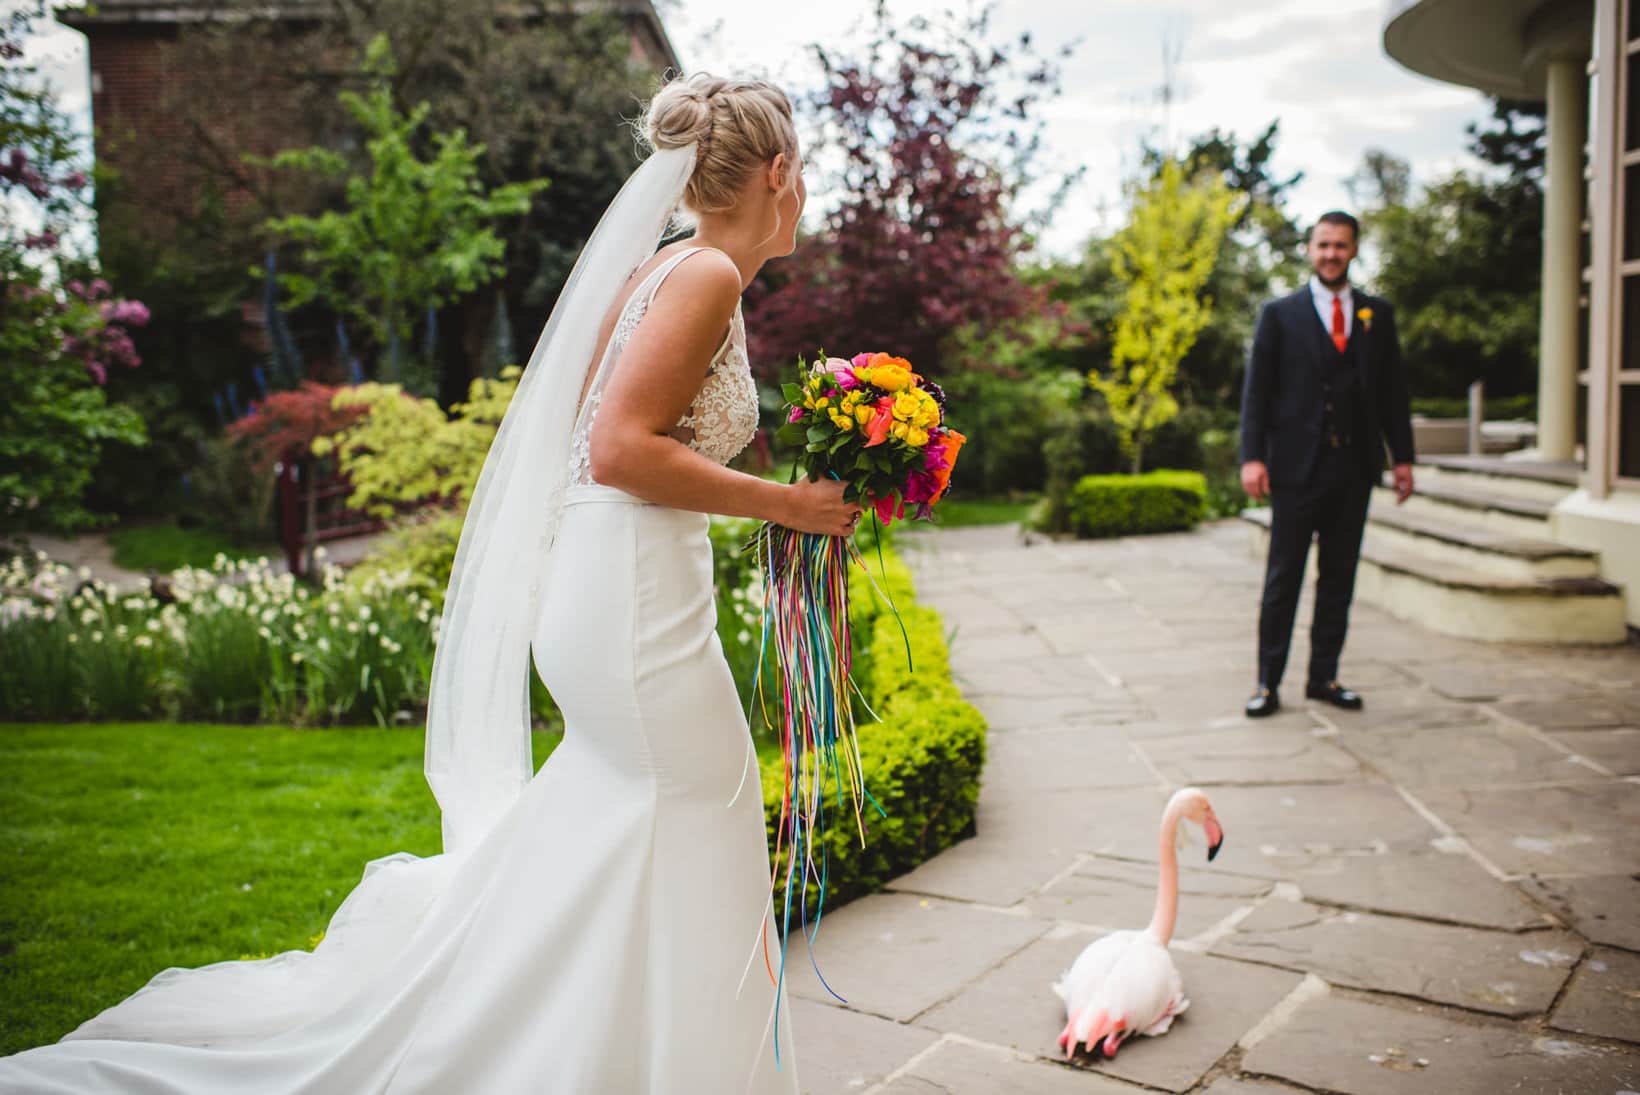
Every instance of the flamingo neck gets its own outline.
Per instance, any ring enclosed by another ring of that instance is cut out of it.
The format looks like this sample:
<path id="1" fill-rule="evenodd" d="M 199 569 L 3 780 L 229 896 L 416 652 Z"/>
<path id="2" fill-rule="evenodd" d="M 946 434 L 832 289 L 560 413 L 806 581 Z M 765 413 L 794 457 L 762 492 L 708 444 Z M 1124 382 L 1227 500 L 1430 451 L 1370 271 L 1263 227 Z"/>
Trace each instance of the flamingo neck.
<path id="1" fill-rule="evenodd" d="M 1146 932 L 1164 947 L 1169 943 L 1175 927 L 1178 902 L 1178 871 L 1176 838 L 1181 812 L 1171 801 L 1162 820 L 1160 836 L 1158 892 L 1152 919 Z"/>

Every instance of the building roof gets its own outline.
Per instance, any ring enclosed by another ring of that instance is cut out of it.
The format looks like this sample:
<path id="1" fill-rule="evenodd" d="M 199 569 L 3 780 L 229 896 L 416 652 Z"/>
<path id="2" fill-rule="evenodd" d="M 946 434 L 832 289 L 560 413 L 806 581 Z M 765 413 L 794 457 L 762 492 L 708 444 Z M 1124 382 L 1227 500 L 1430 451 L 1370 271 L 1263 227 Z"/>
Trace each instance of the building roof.
<path id="1" fill-rule="evenodd" d="M 295 18 L 322 18 L 330 6 L 316 0 L 97 0 L 87 5 L 57 8 L 54 13 L 57 21 L 83 31 L 97 26 L 143 24 L 159 26 L 199 22 L 215 18 L 242 18 L 248 16 Z M 612 10 L 630 19 L 641 34 L 647 37 L 664 67 L 682 71 L 682 66 L 652 0 L 571 0 L 577 10 Z"/>
<path id="2" fill-rule="evenodd" d="M 1546 69 L 1549 60 L 1567 58 L 1581 61 L 1589 56 L 1594 0 L 1390 0 L 1383 34 L 1385 53 L 1408 69 L 1436 79 L 1508 98 L 1540 101 L 1545 95 Z"/>

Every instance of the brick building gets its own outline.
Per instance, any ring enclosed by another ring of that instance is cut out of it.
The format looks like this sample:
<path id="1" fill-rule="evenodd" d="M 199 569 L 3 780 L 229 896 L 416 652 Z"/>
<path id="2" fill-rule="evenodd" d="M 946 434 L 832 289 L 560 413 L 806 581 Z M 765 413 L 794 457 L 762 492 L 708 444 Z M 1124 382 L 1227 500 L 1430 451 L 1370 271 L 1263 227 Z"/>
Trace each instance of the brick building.
<path id="1" fill-rule="evenodd" d="M 352 55 L 325 62 L 324 50 L 346 40 L 328 20 L 340 5 L 299 0 L 252 6 L 247 0 L 100 0 L 92 6 L 57 9 L 56 19 L 87 36 L 95 155 L 99 168 L 112 171 L 114 182 L 97 190 L 97 213 L 105 245 L 116 234 L 129 264 L 133 240 L 138 260 L 191 246 L 188 241 L 254 225 L 266 209 L 301 208 L 290 188 L 312 184 L 245 163 L 245 156 L 316 144 L 341 149 L 357 138 L 325 127 L 338 124 L 334 96 L 357 63 Z M 651 0 L 563 0 L 518 6 L 520 24 L 552 33 L 552 20 L 581 12 L 613 11 L 625 25 L 632 60 L 653 72 L 682 67 Z M 440 358 L 474 357 L 495 303 L 491 293 L 441 313 Z M 264 358 L 269 348 L 264 305 L 247 277 L 238 348 L 218 342 L 205 351 L 245 362 Z M 345 372 L 329 322 L 296 330 L 311 376 L 343 380 Z M 188 30 L 247 16 L 263 20 L 259 36 L 189 35 Z M 222 270 L 217 279 L 226 285 L 261 258 L 252 246 L 239 266 Z M 465 392 L 465 377 L 458 373 L 443 378 L 447 396 Z M 290 51 L 301 65 L 269 64 L 269 49 Z M 220 228 L 209 217 L 238 228 Z"/>

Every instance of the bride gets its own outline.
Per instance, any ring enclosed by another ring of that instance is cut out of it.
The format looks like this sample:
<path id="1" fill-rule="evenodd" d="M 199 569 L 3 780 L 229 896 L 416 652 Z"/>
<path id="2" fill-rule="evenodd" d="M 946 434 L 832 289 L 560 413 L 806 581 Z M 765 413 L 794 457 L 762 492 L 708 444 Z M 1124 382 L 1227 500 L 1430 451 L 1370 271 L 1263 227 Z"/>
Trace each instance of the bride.
<path id="1" fill-rule="evenodd" d="M 696 76 L 664 85 L 649 106 L 643 134 L 654 151 L 626 183 L 586 246 L 531 358 L 472 495 L 447 594 L 430 689 L 425 768 L 443 816 L 444 853 L 422 859 L 404 852 L 370 862 L 314 951 L 168 971 L 55 1043 L 0 1059 L 0 1092 L 283 1093 L 792 1093 L 798 1090 L 786 1002 L 766 971 L 765 950 L 776 951 L 766 838 L 752 742 L 716 633 L 706 512 L 770 519 L 803 531 L 847 535 L 861 516 L 836 482 L 776 484 L 725 467 L 752 437 L 758 408 L 745 350 L 739 295 L 767 259 L 790 254 L 806 195 L 789 99 L 771 84 Z M 565 714 L 565 741 L 532 779 L 527 674 L 530 657 Z M 693 238 L 655 250 L 679 205 L 696 220 Z"/>

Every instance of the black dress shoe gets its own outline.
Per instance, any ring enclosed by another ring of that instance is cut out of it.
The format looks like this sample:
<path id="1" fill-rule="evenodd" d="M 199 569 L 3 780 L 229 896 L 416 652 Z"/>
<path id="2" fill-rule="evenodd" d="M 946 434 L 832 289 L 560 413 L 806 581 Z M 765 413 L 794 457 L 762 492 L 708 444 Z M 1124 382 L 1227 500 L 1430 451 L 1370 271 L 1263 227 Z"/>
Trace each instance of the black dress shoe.
<path id="1" fill-rule="evenodd" d="M 1362 697 L 1357 693 L 1343 686 L 1335 680 L 1324 683 L 1310 682 L 1306 687 L 1306 698 L 1322 700 L 1345 710 L 1361 710 L 1364 705 Z"/>
<path id="2" fill-rule="evenodd" d="M 1259 718 L 1273 715 L 1280 707 L 1279 695 L 1275 689 L 1261 685 L 1251 698 L 1246 702 L 1245 713 L 1250 718 Z"/>

